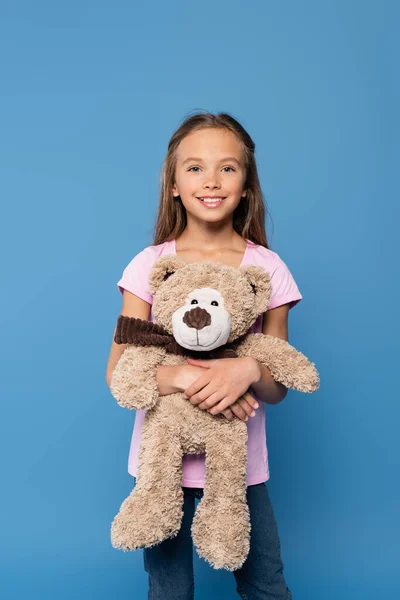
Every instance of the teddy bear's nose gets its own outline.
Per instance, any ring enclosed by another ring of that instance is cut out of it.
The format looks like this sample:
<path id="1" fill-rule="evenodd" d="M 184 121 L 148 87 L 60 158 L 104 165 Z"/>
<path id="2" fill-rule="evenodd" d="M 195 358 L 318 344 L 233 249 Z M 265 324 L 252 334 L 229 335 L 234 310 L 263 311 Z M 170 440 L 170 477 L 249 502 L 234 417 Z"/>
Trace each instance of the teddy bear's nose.
<path id="1" fill-rule="evenodd" d="M 204 309 L 197 306 L 197 307 L 190 310 L 185 313 L 183 317 L 183 321 L 188 327 L 195 328 L 199 330 L 211 324 L 211 315 Z"/>

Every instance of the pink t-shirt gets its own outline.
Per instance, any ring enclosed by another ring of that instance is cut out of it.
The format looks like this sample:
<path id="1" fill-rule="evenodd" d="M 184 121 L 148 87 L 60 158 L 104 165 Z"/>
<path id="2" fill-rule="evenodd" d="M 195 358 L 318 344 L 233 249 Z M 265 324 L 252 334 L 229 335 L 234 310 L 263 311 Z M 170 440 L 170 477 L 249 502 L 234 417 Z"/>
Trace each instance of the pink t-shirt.
<path id="1" fill-rule="evenodd" d="M 241 266 L 250 264 L 262 266 L 271 276 L 272 290 L 271 300 L 268 310 L 290 302 L 290 309 L 301 300 L 302 296 L 290 271 L 278 254 L 262 246 L 246 240 L 247 244 Z M 148 277 L 153 264 L 160 256 L 168 254 L 176 254 L 175 239 L 158 245 L 148 246 L 134 257 L 124 270 L 121 278 L 117 284 L 122 295 L 125 289 L 152 305 L 153 297 L 148 288 Z M 266 441 L 265 406 L 263 402 L 259 400 L 259 407 L 256 411 L 256 417 L 250 417 L 246 423 L 248 428 L 248 438 L 247 485 L 253 485 L 269 480 L 268 455 Z M 204 487 L 205 477 L 205 454 L 189 455 L 185 454 L 183 458 L 183 469 L 182 486 L 191 487 Z M 137 410 L 135 420 L 128 461 L 128 471 L 132 476 L 136 476 L 138 456 L 142 425 L 147 410 Z M 262 332 L 262 325 L 263 315 L 260 315 L 248 332 Z M 154 323 L 153 313 L 151 308 L 149 320 Z"/>

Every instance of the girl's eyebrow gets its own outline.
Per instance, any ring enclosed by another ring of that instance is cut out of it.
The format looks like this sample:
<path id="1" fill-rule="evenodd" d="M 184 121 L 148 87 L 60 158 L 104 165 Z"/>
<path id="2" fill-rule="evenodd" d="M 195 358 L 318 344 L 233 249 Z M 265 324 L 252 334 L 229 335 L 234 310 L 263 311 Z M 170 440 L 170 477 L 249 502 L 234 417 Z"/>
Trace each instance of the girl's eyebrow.
<path id="1" fill-rule="evenodd" d="M 234 157 L 225 157 L 218 162 L 222 163 L 221 162 L 231 161 L 236 162 L 239 166 L 240 164 L 240 163 L 238 159 Z M 188 162 L 193 161 L 198 162 L 202 162 L 202 158 L 190 157 L 186 159 L 185 159 L 182 164 L 184 165 L 185 164 Z"/>

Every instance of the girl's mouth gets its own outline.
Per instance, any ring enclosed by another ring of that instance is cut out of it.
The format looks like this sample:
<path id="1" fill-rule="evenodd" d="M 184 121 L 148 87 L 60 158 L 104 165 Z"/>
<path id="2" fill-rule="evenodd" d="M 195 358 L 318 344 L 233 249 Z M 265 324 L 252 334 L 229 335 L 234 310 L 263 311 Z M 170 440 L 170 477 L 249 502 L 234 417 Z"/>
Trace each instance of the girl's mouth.
<path id="1" fill-rule="evenodd" d="M 209 208 L 217 208 L 225 199 L 225 197 L 205 198 L 198 197 L 197 199 L 201 202 L 204 207 Z"/>

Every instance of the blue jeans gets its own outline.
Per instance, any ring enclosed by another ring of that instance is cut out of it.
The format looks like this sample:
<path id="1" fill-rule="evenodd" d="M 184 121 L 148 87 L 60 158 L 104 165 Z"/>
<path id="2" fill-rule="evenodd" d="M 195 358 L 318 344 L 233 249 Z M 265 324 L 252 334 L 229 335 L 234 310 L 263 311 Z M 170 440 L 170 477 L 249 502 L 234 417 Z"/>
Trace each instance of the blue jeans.
<path id="1" fill-rule="evenodd" d="M 236 588 L 241 600 L 292 600 L 292 595 L 285 582 L 283 571 L 283 564 L 280 554 L 280 543 L 277 526 L 266 483 L 261 483 L 247 487 L 247 499 L 250 515 L 251 526 L 249 555 L 241 568 L 233 572 L 236 582 Z M 148 600 L 194 600 L 193 548 L 191 536 L 191 526 L 195 510 L 195 498 L 200 499 L 204 493 L 202 488 L 184 488 L 184 512 L 181 528 L 176 537 L 168 539 L 157 545 L 143 550 L 145 570 L 148 574 L 149 587 Z"/>

